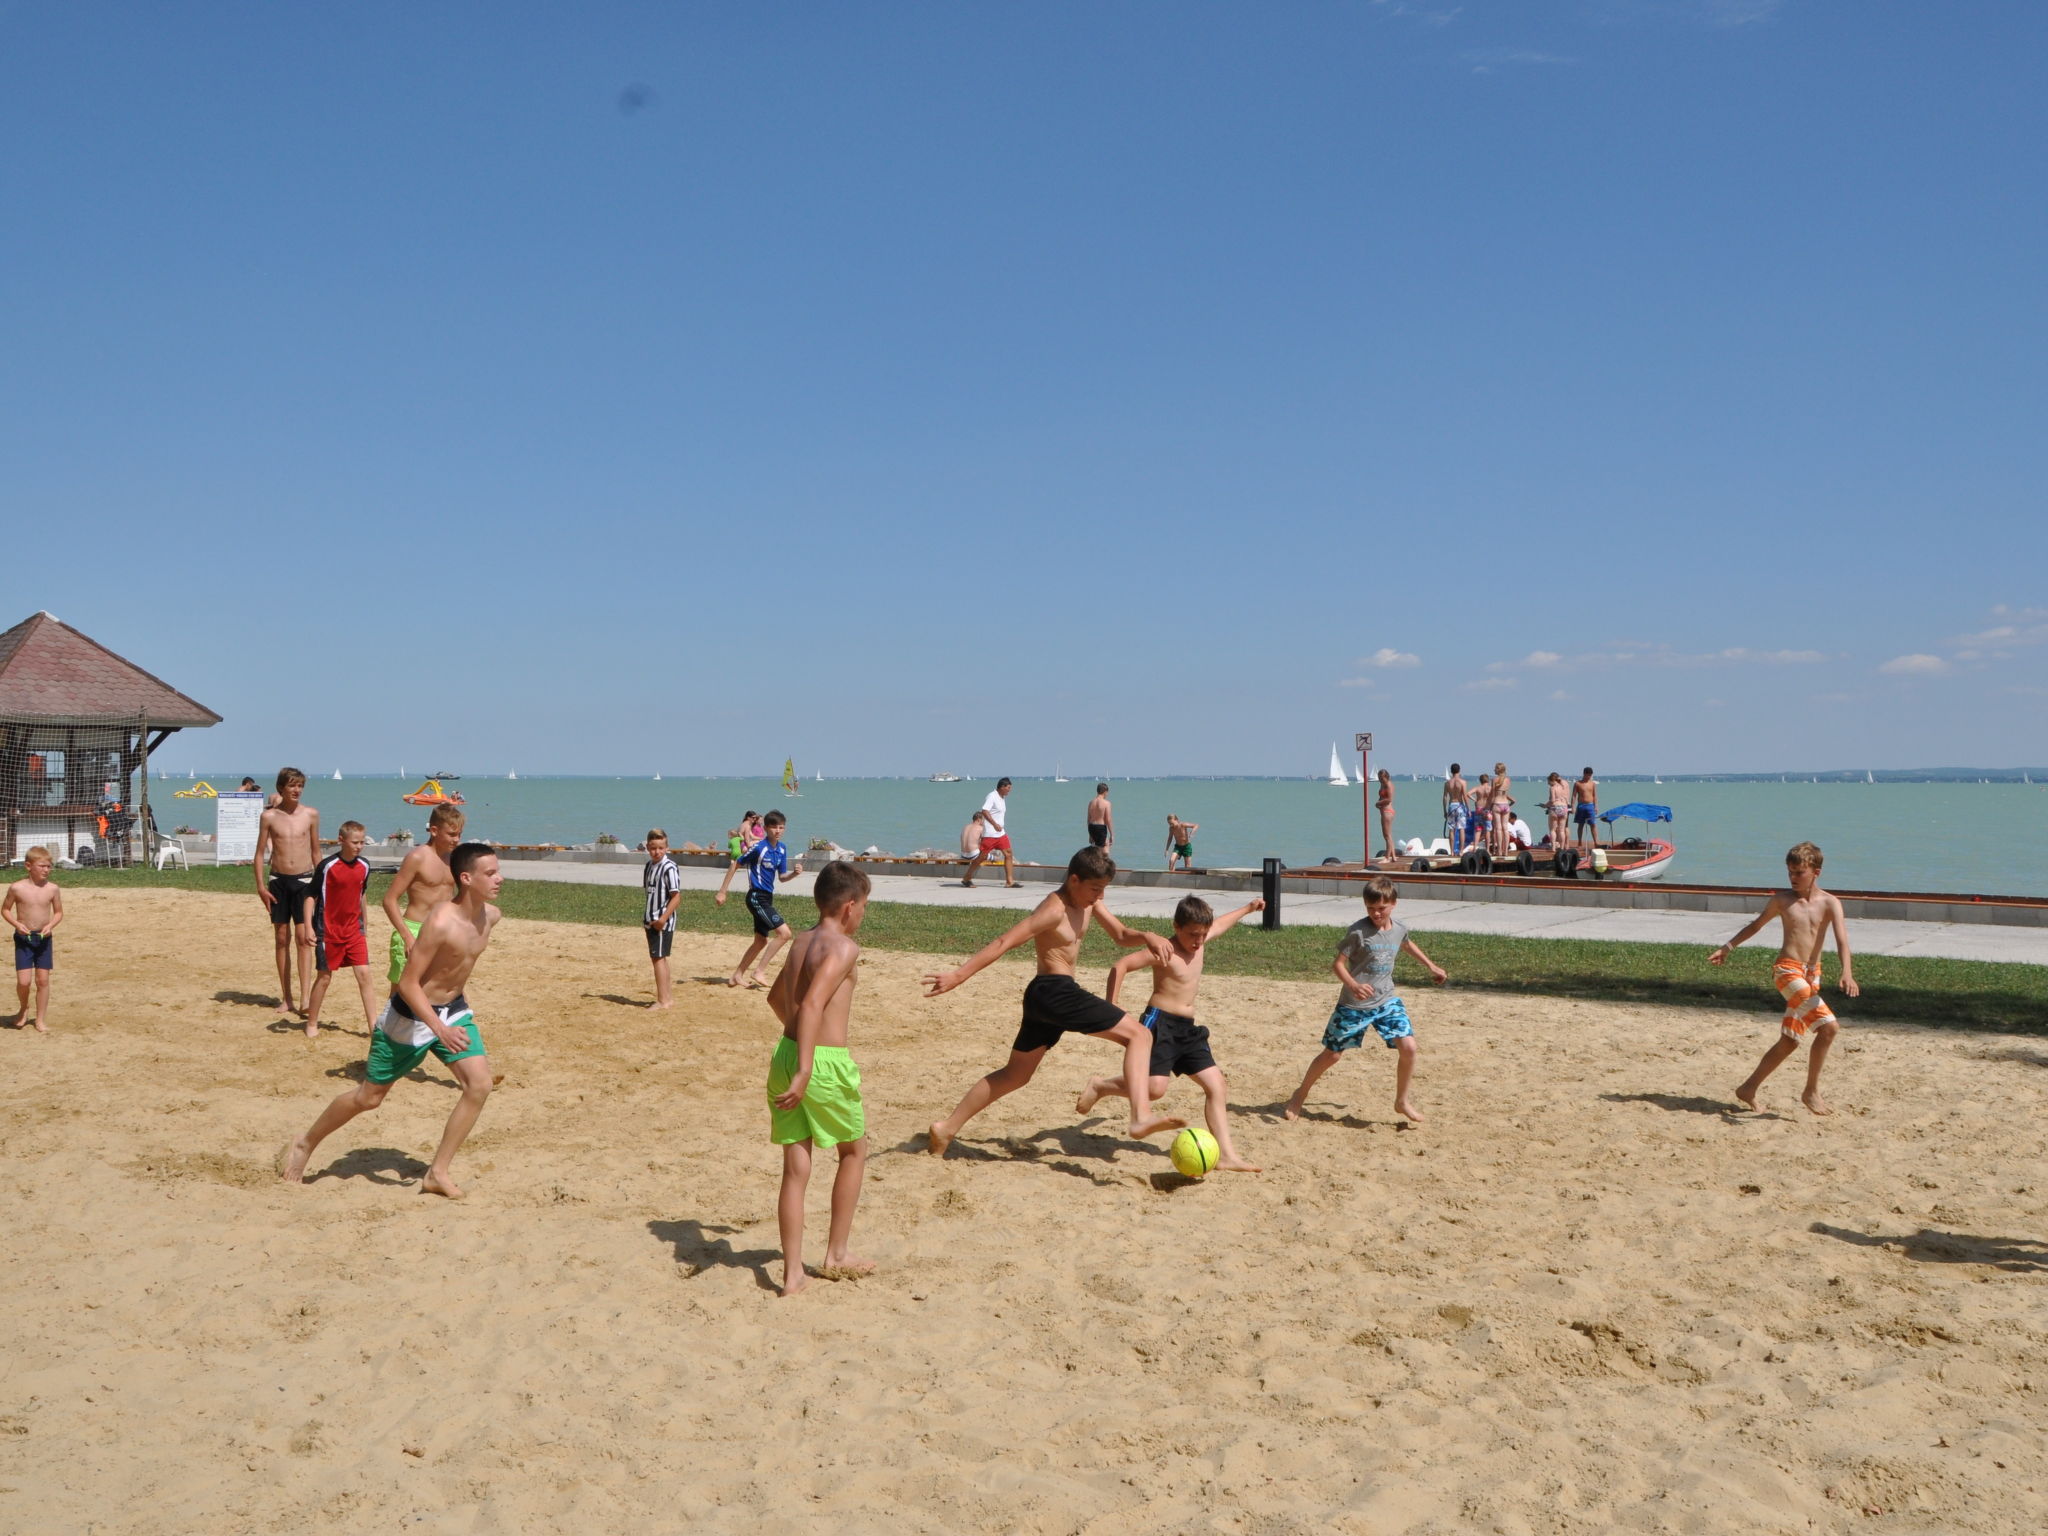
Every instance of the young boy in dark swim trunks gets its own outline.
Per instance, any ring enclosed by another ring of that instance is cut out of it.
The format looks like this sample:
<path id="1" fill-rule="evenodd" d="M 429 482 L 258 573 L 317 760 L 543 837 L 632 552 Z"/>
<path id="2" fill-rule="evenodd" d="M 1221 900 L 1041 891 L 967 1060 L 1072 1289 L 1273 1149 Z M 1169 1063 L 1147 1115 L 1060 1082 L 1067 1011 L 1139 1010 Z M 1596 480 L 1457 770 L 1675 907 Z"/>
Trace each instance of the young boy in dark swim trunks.
<path id="1" fill-rule="evenodd" d="M 463 990 L 501 915 L 493 901 L 504 883 L 496 852 L 486 843 L 463 843 L 455 849 L 448 863 L 456 881 L 456 895 L 429 912 L 413 942 L 398 986 L 373 1030 L 363 1082 L 332 1100 L 309 1129 L 279 1152 L 277 1168 L 285 1182 L 302 1183 L 309 1159 L 323 1139 L 359 1115 L 381 1106 L 392 1084 L 418 1067 L 429 1054 L 447 1066 L 461 1088 L 432 1162 L 422 1181 L 422 1191 L 457 1200 L 464 1193 L 450 1177 L 451 1160 L 476 1122 L 494 1084 L 481 1032 Z"/>
<path id="2" fill-rule="evenodd" d="M 1236 1153 L 1227 1122 L 1228 1084 L 1210 1049 L 1208 1028 L 1194 1023 L 1196 995 L 1203 972 L 1207 944 L 1265 905 L 1259 898 L 1218 918 L 1205 900 L 1191 895 L 1180 902 L 1174 916 L 1174 937 L 1166 959 L 1144 949 L 1121 957 L 1112 965 L 1105 993 L 1107 1002 L 1116 1003 L 1124 976 L 1142 966 L 1153 968 L 1153 992 L 1140 1022 L 1152 1034 L 1149 1091 L 1154 1104 L 1168 1092 L 1174 1075 L 1191 1077 L 1205 1094 L 1205 1120 L 1219 1148 L 1218 1170 L 1260 1172 Z M 1085 1116 L 1103 1096 L 1129 1096 L 1126 1081 L 1121 1076 L 1093 1079 L 1077 1098 L 1076 1111 Z"/>
<path id="3" fill-rule="evenodd" d="M 19 1028 L 29 1019 L 31 991 L 34 995 L 34 1027 L 38 1033 L 47 1033 L 46 1022 L 54 957 L 53 931 L 64 919 L 61 890 L 49 877 L 55 861 L 47 848 L 34 845 L 23 856 L 28 878 L 10 884 L 0 903 L 0 914 L 13 929 L 18 1008 L 9 1025 Z"/>
<path id="4" fill-rule="evenodd" d="M 307 776 L 295 768 L 286 766 L 277 776 L 277 803 L 262 813 L 253 865 L 256 889 L 274 929 L 275 959 L 280 986 L 279 1019 L 309 1012 L 316 968 L 311 913 L 315 902 L 313 871 L 319 860 L 319 812 L 302 801 Z M 293 1006 L 292 950 L 296 949 L 303 1006 Z M 270 872 L 266 882 L 266 856 Z"/>
<path id="5" fill-rule="evenodd" d="M 848 1025 L 860 951 L 854 939 L 864 916 L 871 884 L 865 872 L 846 862 L 831 862 L 817 875 L 814 891 L 819 917 L 816 926 L 797 937 L 767 999 L 784 1029 L 770 1062 L 766 1091 L 771 1117 L 771 1140 L 784 1150 L 777 1212 L 784 1257 L 782 1296 L 793 1296 L 808 1284 L 802 1254 L 806 1193 L 815 1150 L 836 1146 L 839 1160 L 833 1183 L 826 1255 L 820 1274 L 827 1279 L 857 1278 L 873 1271 L 874 1265 L 849 1253 L 850 1231 L 864 1175 L 867 1137 L 859 1071 L 848 1050 Z"/>
<path id="6" fill-rule="evenodd" d="M 1022 1023 L 1005 1065 L 973 1084 L 951 1114 L 930 1126 L 929 1152 L 941 1157 L 971 1117 L 1030 1081 L 1048 1050 L 1067 1032 L 1103 1038 L 1123 1047 L 1131 1104 L 1130 1135 L 1139 1139 L 1182 1126 L 1185 1121 L 1153 1114 L 1148 1101 L 1152 1036 L 1118 1007 L 1084 991 L 1074 976 L 1082 941 L 1092 917 L 1114 943 L 1125 948 L 1145 947 L 1158 956 L 1170 952 L 1170 944 L 1161 936 L 1125 927 L 1103 904 L 1103 897 L 1115 874 L 1116 864 L 1103 850 L 1089 847 L 1072 856 L 1064 883 L 1026 918 L 950 972 L 925 977 L 928 998 L 950 991 L 1009 951 L 1031 941 L 1037 948 L 1037 974 L 1024 991 Z"/>

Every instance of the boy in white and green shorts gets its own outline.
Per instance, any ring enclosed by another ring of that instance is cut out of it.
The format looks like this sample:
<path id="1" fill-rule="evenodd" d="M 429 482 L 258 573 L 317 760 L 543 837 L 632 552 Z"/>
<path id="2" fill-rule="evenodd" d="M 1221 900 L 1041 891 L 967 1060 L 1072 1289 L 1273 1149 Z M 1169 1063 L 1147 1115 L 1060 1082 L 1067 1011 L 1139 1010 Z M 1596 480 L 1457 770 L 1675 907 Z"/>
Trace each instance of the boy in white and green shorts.
<path id="1" fill-rule="evenodd" d="M 864 1174 L 866 1143 L 859 1071 L 847 1047 L 847 1030 L 860 950 L 853 937 L 864 917 L 871 882 L 852 863 L 831 862 L 818 875 L 813 893 L 819 913 L 818 925 L 797 936 L 767 999 L 785 1029 L 772 1055 L 765 1091 L 771 1115 L 771 1140 L 785 1151 L 777 1213 L 784 1256 L 782 1296 L 796 1295 L 808 1282 L 802 1259 L 805 1202 L 814 1148 L 838 1148 L 825 1262 L 819 1272 L 826 1279 L 855 1278 L 873 1271 L 874 1265 L 849 1253 L 847 1244 Z"/>

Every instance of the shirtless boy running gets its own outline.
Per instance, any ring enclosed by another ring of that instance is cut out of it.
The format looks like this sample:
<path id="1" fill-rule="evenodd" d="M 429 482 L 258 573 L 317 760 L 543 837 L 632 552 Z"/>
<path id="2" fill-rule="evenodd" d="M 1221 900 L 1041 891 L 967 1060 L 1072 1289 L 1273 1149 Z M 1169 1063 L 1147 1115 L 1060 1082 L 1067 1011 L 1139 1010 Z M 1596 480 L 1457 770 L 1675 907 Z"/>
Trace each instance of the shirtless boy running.
<path id="1" fill-rule="evenodd" d="M 313 872 L 320 860 L 318 811 L 302 802 L 307 777 L 294 767 L 284 767 L 276 780 L 277 802 L 261 814 L 253 867 L 256 891 L 274 928 L 275 961 L 280 984 L 279 1019 L 310 1012 L 315 963 L 312 911 L 315 899 Z M 292 951 L 296 947 L 303 1006 L 293 1007 Z M 266 882 L 266 856 L 270 872 Z"/>
<path id="2" fill-rule="evenodd" d="M 1170 1088 L 1172 1075 L 1190 1076 L 1205 1094 L 1205 1120 L 1221 1154 L 1215 1167 L 1225 1171 L 1261 1171 L 1238 1156 L 1231 1139 L 1227 1119 L 1228 1082 L 1210 1050 L 1208 1028 L 1194 1023 L 1195 1003 L 1209 943 L 1246 917 L 1265 908 L 1261 898 L 1217 917 L 1208 903 L 1196 895 L 1183 898 L 1175 911 L 1173 940 L 1166 959 L 1144 949 L 1119 958 L 1112 966 L 1104 997 L 1114 1005 L 1126 974 L 1144 965 L 1153 968 L 1152 994 L 1140 1022 L 1152 1035 L 1149 1090 L 1155 1104 Z M 1103 1096 L 1128 1096 L 1127 1084 L 1122 1077 L 1092 1079 L 1077 1098 L 1076 1113 L 1087 1115 Z"/>
<path id="3" fill-rule="evenodd" d="M 854 939 L 864 917 L 871 884 L 867 875 L 850 863 L 832 862 L 819 873 L 813 887 L 819 922 L 793 939 L 790 953 L 767 998 L 784 1029 L 771 1060 L 766 1089 L 771 1116 L 771 1140 L 784 1149 L 778 1215 L 784 1258 L 782 1296 L 794 1296 L 808 1284 L 802 1258 L 806 1194 L 815 1148 L 838 1147 L 838 1164 L 833 1184 L 824 1279 L 854 1278 L 872 1272 L 875 1265 L 848 1253 L 850 1231 L 864 1175 L 866 1140 L 859 1071 L 848 1050 L 848 1025 L 860 951 Z"/>
<path id="4" fill-rule="evenodd" d="M 449 1176 L 452 1159 L 475 1124 L 494 1085 L 483 1038 L 463 990 L 501 915 L 491 904 L 504 883 L 497 854 L 487 843 L 459 844 L 449 860 L 458 893 L 429 912 L 413 942 L 399 983 L 373 1030 L 363 1082 L 329 1102 L 309 1130 L 285 1146 L 278 1155 L 278 1169 L 285 1182 L 302 1183 L 309 1158 L 325 1138 L 357 1116 L 380 1106 L 394 1082 L 412 1072 L 430 1053 L 448 1067 L 462 1089 L 422 1183 L 422 1191 L 458 1200 L 464 1193 Z"/>
<path id="5" fill-rule="evenodd" d="M 1162 958 L 1172 947 L 1159 935 L 1127 928 L 1101 903 L 1117 867 L 1105 851 L 1091 847 L 1073 854 L 1064 883 L 1026 918 L 950 972 L 925 977 L 928 998 L 951 991 L 1004 954 L 1030 941 L 1037 946 L 1037 974 L 1024 991 L 1022 1023 L 1005 1065 L 973 1084 L 950 1115 L 930 1126 L 929 1152 L 941 1157 L 969 1120 L 996 1101 L 1029 1083 L 1048 1050 L 1070 1031 L 1105 1039 L 1123 1047 L 1131 1102 L 1130 1135 L 1138 1139 L 1183 1126 L 1185 1121 L 1151 1113 L 1149 1087 L 1152 1035 L 1115 1005 L 1086 992 L 1074 978 L 1080 947 L 1092 915 L 1112 941 L 1123 948 L 1145 947 Z"/>
<path id="6" fill-rule="evenodd" d="M 1708 957 L 1712 964 L 1724 964 L 1729 953 L 1775 918 L 1782 920 L 1782 943 L 1772 969 L 1773 982 L 1786 1004 L 1779 1038 L 1767 1051 L 1749 1078 L 1734 1093 L 1745 1108 L 1755 1110 L 1762 1083 L 1811 1035 L 1806 1087 L 1801 1102 L 1816 1116 L 1833 1113 L 1819 1097 L 1818 1084 L 1825 1057 L 1838 1032 L 1839 1024 L 1820 996 L 1821 961 L 1826 935 L 1833 933 L 1841 967 L 1840 988 L 1850 999 L 1859 996 L 1840 899 L 1817 885 L 1824 859 L 1821 849 L 1810 841 L 1795 845 L 1786 855 L 1790 890 L 1775 893 L 1762 913 Z"/>
<path id="7" fill-rule="evenodd" d="M 415 939 L 431 909 L 453 896 L 456 882 L 448 858 L 460 841 L 466 818 L 461 808 L 446 804 L 435 806 L 429 817 L 428 841 L 407 854 L 380 902 L 393 930 L 389 943 L 388 982 L 395 988 L 404 969 Z M 402 913 L 398 902 L 402 894 L 406 903 Z"/>

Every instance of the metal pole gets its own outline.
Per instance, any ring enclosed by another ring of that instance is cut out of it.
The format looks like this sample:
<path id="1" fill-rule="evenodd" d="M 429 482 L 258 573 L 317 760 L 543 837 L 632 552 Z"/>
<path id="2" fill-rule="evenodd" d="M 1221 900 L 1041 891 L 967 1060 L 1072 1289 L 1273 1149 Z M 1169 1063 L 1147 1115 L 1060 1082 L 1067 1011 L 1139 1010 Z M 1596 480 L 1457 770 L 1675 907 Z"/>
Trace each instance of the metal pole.
<path id="1" fill-rule="evenodd" d="M 1261 928 L 1270 931 L 1280 928 L 1280 909 L 1281 899 L 1280 876 L 1282 860 L 1272 857 L 1263 859 L 1262 882 L 1262 894 L 1265 904 L 1262 914 Z"/>
<path id="2" fill-rule="evenodd" d="M 1369 737 L 1364 737 L 1366 744 L 1359 747 L 1361 758 L 1361 811 L 1364 834 L 1363 863 L 1369 869 L 1372 864 L 1371 844 L 1372 840 L 1372 806 L 1373 802 L 1369 766 Z"/>
<path id="3" fill-rule="evenodd" d="M 140 766 L 139 827 L 143 860 L 146 864 L 152 857 L 148 793 L 149 767 L 149 746 L 147 717 L 145 712 L 140 718 Z"/>

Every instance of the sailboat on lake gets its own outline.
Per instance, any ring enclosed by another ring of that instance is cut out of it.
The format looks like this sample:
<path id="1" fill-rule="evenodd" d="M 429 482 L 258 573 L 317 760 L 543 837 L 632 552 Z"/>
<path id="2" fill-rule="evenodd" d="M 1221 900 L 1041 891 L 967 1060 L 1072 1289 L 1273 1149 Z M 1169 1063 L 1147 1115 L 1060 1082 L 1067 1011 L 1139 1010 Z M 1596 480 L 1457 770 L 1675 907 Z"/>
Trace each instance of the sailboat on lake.
<path id="1" fill-rule="evenodd" d="M 1331 745 L 1330 762 L 1328 784 L 1333 787 L 1350 787 L 1351 782 L 1348 778 L 1334 742 Z"/>

